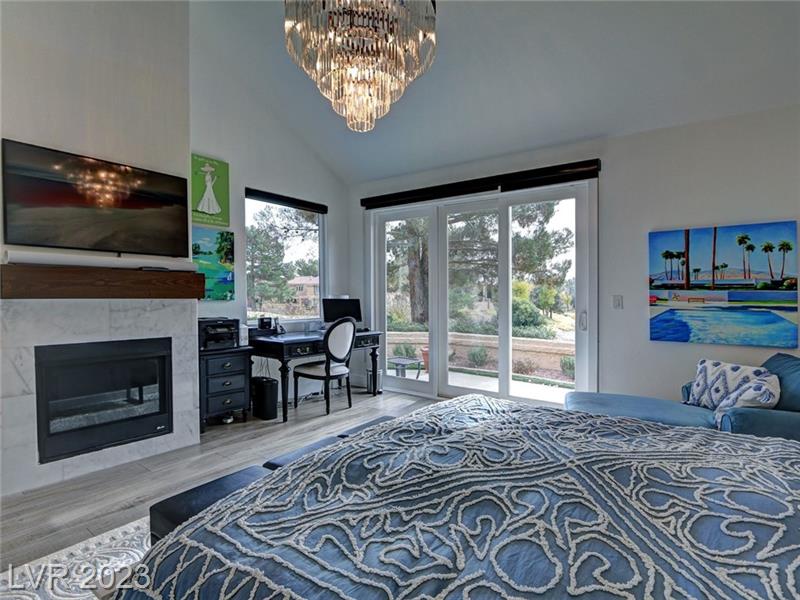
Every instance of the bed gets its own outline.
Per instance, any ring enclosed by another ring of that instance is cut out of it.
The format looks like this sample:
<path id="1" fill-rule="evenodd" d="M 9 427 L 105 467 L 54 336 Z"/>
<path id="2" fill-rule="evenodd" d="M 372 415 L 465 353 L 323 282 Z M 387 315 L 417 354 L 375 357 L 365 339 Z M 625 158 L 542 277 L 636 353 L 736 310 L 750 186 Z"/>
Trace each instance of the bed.
<path id="1" fill-rule="evenodd" d="M 684 427 L 671 427 L 624 417 L 602 417 L 471 395 L 439 403 L 380 425 L 306 457 L 225 498 L 187 522 L 149 551 L 136 587 L 118 592 L 118 598 L 387 598 L 489 599 L 494 598 L 800 598 L 800 443 Z"/>

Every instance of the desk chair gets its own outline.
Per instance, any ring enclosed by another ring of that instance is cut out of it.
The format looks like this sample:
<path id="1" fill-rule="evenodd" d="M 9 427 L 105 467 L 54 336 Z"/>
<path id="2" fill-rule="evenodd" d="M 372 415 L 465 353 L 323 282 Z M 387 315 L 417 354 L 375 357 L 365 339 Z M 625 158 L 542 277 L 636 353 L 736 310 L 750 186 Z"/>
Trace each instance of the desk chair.
<path id="1" fill-rule="evenodd" d="M 300 377 L 324 381 L 324 396 L 326 404 L 326 414 L 330 414 L 330 381 L 334 380 L 340 383 L 343 378 L 346 382 L 348 401 L 348 408 L 352 407 L 352 402 L 349 363 L 355 339 L 356 327 L 356 320 L 350 317 L 345 317 L 336 321 L 326 330 L 323 340 L 323 346 L 326 357 L 325 361 L 319 361 L 301 364 L 294 368 L 294 405 L 297 409 L 298 401 L 298 382 Z"/>

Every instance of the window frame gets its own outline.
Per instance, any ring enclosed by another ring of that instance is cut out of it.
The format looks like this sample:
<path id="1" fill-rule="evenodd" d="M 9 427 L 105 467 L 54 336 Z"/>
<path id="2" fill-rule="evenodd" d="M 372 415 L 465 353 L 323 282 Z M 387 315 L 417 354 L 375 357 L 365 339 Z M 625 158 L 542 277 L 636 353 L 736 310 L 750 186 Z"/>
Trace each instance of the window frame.
<path id="1" fill-rule="evenodd" d="M 323 321 L 322 310 L 322 299 L 327 296 L 328 286 L 328 260 L 326 239 L 327 235 L 327 213 L 310 210 L 301 206 L 290 206 L 283 202 L 277 200 L 272 202 L 267 198 L 253 197 L 246 193 L 244 197 L 245 205 L 249 201 L 260 202 L 282 208 L 316 213 L 319 230 L 318 237 L 319 299 L 319 315 L 315 317 L 304 317 L 291 319 L 281 318 L 280 323 L 285 324 L 303 324 Z M 248 237 L 247 232 L 247 213 L 245 209 L 244 222 L 244 244 L 245 254 L 244 259 L 245 281 L 245 322 L 249 325 L 257 325 L 257 318 L 251 319 L 249 315 L 248 273 L 247 254 Z"/>
<path id="2" fill-rule="evenodd" d="M 437 273 L 438 280 L 431 290 L 431 298 L 438 298 L 430 309 L 430 319 L 437 322 L 430 329 L 430 360 L 433 367 L 429 377 L 434 387 L 420 393 L 434 398 L 452 397 L 476 391 L 447 384 L 447 364 L 445 348 L 448 342 L 447 278 L 438 275 L 447 272 L 447 255 L 446 216 L 450 211 L 485 208 L 488 202 L 500 213 L 499 227 L 504 228 L 509 247 L 504 247 L 502 235 L 498 247 L 499 281 L 506 292 L 499 300 L 509 305 L 505 318 L 498 324 L 498 337 L 506 334 L 507 340 L 502 342 L 499 349 L 504 369 L 510 373 L 511 351 L 510 298 L 510 282 L 512 275 L 510 260 L 510 234 L 511 208 L 516 205 L 564 199 L 565 192 L 576 200 L 576 278 L 584 281 L 583 292 L 576 308 L 576 318 L 583 319 L 585 326 L 576 325 L 576 352 L 580 344 L 582 359 L 576 371 L 576 389 L 580 391 L 597 391 L 599 387 L 599 342 L 598 319 L 599 310 L 598 227 L 598 179 L 590 178 L 540 187 L 506 191 L 498 190 L 367 210 L 364 214 L 365 242 L 365 263 L 364 284 L 368 294 L 369 314 L 374 327 L 382 329 L 385 322 L 385 308 L 378 296 L 385 267 L 385 249 L 381 248 L 381 230 L 385 221 L 400 218 L 415 211 L 433 210 L 435 217 L 433 244 L 430 249 L 430 274 Z M 409 391 L 408 386 L 418 383 L 399 380 L 384 373 L 384 388 L 390 391 Z M 510 382 L 501 377 L 498 392 L 482 391 L 485 395 L 532 401 L 510 395 Z M 385 353 L 385 335 L 381 351 Z"/>

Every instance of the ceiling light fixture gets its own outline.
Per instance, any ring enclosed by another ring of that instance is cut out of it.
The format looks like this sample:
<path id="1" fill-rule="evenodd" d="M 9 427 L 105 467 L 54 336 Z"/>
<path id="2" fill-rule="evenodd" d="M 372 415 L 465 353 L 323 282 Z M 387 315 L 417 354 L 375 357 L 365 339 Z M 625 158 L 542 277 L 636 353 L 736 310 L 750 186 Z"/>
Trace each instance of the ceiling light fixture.
<path id="1" fill-rule="evenodd" d="M 386 115 L 392 104 L 400 98 L 409 84 L 428 69 L 434 58 L 436 46 L 435 27 L 436 9 L 435 0 L 285 0 L 285 33 L 287 50 L 292 58 L 316 84 L 319 90 L 331 103 L 334 110 L 346 119 L 347 125 L 353 131 L 364 132 L 372 130 L 376 120 Z"/>

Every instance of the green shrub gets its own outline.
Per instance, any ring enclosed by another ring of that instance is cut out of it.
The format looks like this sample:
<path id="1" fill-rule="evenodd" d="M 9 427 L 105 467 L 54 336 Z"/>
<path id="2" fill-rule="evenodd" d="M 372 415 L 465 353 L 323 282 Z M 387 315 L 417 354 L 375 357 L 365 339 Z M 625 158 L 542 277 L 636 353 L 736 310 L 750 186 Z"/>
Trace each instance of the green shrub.
<path id="1" fill-rule="evenodd" d="M 541 312 L 533 303 L 528 300 L 512 299 L 512 325 L 518 327 L 535 327 L 545 324 L 545 319 Z"/>
<path id="2" fill-rule="evenodd" d="M 498 331 L 497 326 L 497 321 L 496 317 L 486 321 L 476 321 L 466 316 L 461 315 L 450 320 L 450 332 L 472 334 L 497 335 Z"/>
<path id="3" fill-rule="evenodd" d="M 392 315 L 387 315 L 387 330 L 393 332 L 424 332 L 428 331 L 428 325 L 425 323 L 416 323 L 405 320 L 397 320 L 392 318 Z"/>
<path id="4" fill-rule="evenodd" d="M 541 326 L 527 327 L 512 327 L 512 336 L 517 337 L 537 339 L 556 339 L 556 332 L 551 328 L 545 325 L 539 325 Z"/>
<path id="5" fill-rule="evenodd" d="M 469 349 L 467 356 L 468 362 L 470 366 L 479 368 L 483 367 L 487 363 L 488 359 L 488 353 L 485 347 L 474 347 Z"/>
<path id="6" fill-rule="evenodd" d="M 406 307 L 396 306 L 387 307 L 387 322 L 410 322 L 410 310 Z"/>
<path id="7" fill-rule="evenodd" d="M 411 344 L 405 343 L 397 344 L 394 348 L 394 355 L 398 357 L 411 358 L 417 358 L 416 348 Z"/>
<path id="8" fill-rule="evenodd" d="M 538 364 L 534 360 L 529 358 L 513 360 L 512 367 L 512 372 L 516 374 L 527 375 L 533 375 L 538 368 Z"/>
<path id="9" fill-rule="evenodd" d="M 775 286 L 770 282 L 762 281 L 757 284 L 756 289 L 759 290 L 771 290 L 775 289 Z"/>
<path id="10" fill-rule="evenodd" d="M 797 278 L 787 278 L 783 283 L 782 288 L 786 290 L 797 290 L 798 282 Z"/>
<path id="11" fill-rule="evenodd" d="M 572 356 L 562 356 L 560 360 L 560 364 L 561 370 L 563 374 L 573 380 L 575 376 L 575 358 Z"/>

